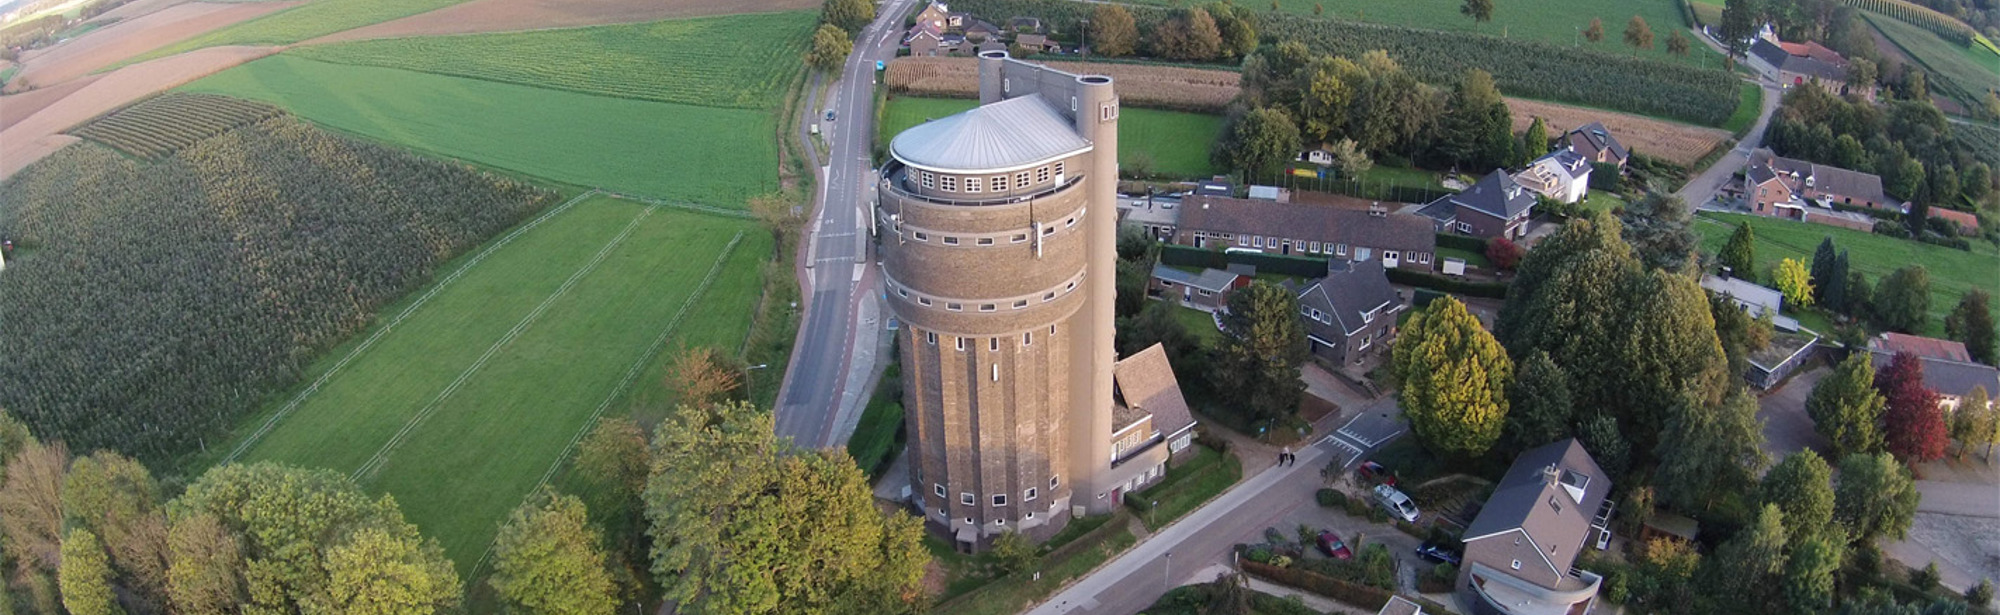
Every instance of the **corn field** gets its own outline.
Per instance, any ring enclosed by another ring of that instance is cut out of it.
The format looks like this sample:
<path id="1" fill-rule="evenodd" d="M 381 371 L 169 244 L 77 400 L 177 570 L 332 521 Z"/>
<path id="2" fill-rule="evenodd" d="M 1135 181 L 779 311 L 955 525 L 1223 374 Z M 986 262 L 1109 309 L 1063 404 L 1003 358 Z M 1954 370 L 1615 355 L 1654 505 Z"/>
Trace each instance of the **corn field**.
<path id="1" fill-rule="evenodd" d="M 1219 112 L 1233 100 L 1239 91 L 1240 74 L 1222 70 L 1120 63 L 1054 62 L 1045 63 L 1053 68 L 1077 74 L 1098 74 L 1113 77 L 1121 102 L 1134 106 L 1205 112 Z M 893 60 L 886 67 L 885 82 L 897 93 L 931 96 L 976 96 L 978 88 L 976 57 L 905 57 Z"/>
<path id="2" fill-rule="evenodd" d="M 89 143 L 73 144 L 0 184 L 0 236 L 21 246 L 0 277 L 0 404 L 24 418 L 39 435 L 67 440 L 76 449 L 112 448 L 148 459 L 170 458 L 210 444 L 268 396 L 296 383 L 314 357 L 369 324 L 377 308 L 422 285 L 437 265 L 553 202 L 555 194 L 478 170 L 332 135 L 283 114 L 200 141 L 150 164 Z"/>
<path id="3" fill-rule="evenodd" d="M 198 142 L 238 127 L 258 122 L 283 113 L 281 109 L 270 105 L 217 95 L 170 93 L 121 109 L 70 132 L 75 136 L 91 140 L 140 158 L 157 159 L 173 154 Z"/>

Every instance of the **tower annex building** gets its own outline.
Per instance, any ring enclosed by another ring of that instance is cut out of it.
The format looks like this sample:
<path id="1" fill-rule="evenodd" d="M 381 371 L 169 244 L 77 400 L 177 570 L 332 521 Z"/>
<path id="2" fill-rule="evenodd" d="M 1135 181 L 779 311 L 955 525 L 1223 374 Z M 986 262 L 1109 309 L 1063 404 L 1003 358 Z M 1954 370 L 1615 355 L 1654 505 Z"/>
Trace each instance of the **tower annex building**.
<path id="1" fill-rule="evenodd" d="M 888 304 L 904 325 L 898 333 L 908 433 L 911 500 L 933 531 L 952 538 L 964 551 L 982 548 L 1008 530 L 1044 541 L 1076 516 L 1110 512 L 1126 494 L 1159 480 L 1172 453 L 1188 447 L 1193 422 L 1160 346 L 1117 360 L 1114 327 L 1118 99 L 1109 76 L 1078 76 L 1010 58 L 995 50 L 979 55 L 980 106 L 911 128 L 891 140 L 875 213 Z"/>

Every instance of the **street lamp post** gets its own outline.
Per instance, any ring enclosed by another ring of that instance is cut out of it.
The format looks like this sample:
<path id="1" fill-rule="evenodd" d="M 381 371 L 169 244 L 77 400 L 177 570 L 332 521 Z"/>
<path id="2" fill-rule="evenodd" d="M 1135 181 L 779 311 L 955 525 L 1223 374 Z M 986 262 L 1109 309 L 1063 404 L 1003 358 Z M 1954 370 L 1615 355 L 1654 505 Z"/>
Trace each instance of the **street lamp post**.
<path id="1" fill-rule="evenodd" d="M 1171 590 L 1171 552 L 1165 552 L 1165 573 L 1163 576 L 1163 584 L 1167 586 L 1167 589 Z"/>

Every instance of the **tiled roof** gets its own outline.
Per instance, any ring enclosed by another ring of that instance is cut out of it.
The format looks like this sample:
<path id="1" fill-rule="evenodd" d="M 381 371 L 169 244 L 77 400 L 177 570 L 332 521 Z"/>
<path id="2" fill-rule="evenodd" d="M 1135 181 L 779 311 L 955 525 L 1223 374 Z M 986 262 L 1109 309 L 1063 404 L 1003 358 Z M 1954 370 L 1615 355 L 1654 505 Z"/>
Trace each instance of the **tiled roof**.
<path id="1" fill-rule="evenodd" d="M 1942 394 L 1961 397 L 1968 394 L 1975 388 L 1983 388 L 1991 395 L 2000 389 L 2000 372 L 1993 367 L 1981 364 L 1920 356 L 1924 382 L 1927 388 Z M 1895 353 L 1871 348 L 1871 359 L 1878 372 L 1887 368 L 1893 359 Z"/>
<path id="2" fill-rule="evenodd" d="M 911 166 L 944 171 L 984 172 L 1015 169 L 1090 150 L 1091 143 L 1077 134 L 1069 120 L 1039 95 L 1030 95 L 979 106 L 964 112 L 922 124 L 901 133 L 893 139 L 890 148 L 895 157 Z"/>
<path id="3" fill-rule="evenodd" d="M 1183 201 L 1179 227 L 1183 230 L 1255 235 L 1337 243 L 1425 253 L 1435 252 L 1436 236 L 1432 224 L 1423 218 L 1393 213 L 1378 215 L 1370 212 L 1329 206 L 1209 196 L 1191 196 Z"/>
<path id="4" fill-rule="evenodd" d="M 1814 189 L 1821 193 L 1882 203 L 1894 202 L 1883 191 L 1880 176 L 1846 169 L 1778 156 L 1768 148 L 1760 148 L 1753 151 L 1749 160 L 1751 172 L 1757 172 L 1759 166 L 1768 166 L 1768 171 L 1781 176 L 1796 173 L 1801 182 L 1786 181 L 1792 190 L 1798 190 L 1804 180 L 1810 179 Z"/>
<path id="5" fill-rule="evenodd" d="M 1874 350 L 1882 350 L 1892 354 L 1902 352 L 1907 352 L 1922 357 L 1944 359 L 1963 362 L 1971 362 L 1968 349 L 1963 343 L 1957 341 L 1926 337 L 1893 332 L 1888 332 L 1869 340 L 1869 349 Z"/>
<path id="6" fill-rule="evenodd" d="M 1517 529 L 1524 531 L 1546 554 L 1558 571 L 1566 572 L 1583 546 L 1591 521 L 1611 488 L 1609 479 L 1576 439 L 1571 438 L 1528 450 L 1517 458 L 1464 534 L 1468 542 Z M 1545 468 L 1556 468 L 1557 481 L 1552 484 L 1545 478 Z"/>
<path id="7" fill-rule="evenodd" d="M 1163 345 L 1157 344 L 1117 362 L 1114 369 L 1114 379 L 1118 395 L 1124 405 L 1151 415 L 1153 428 L 1169 437 L 1192 425 L 1194 421 L 1176 380 Z M 1114 425 L 1114 431 L 1130 425 L 1128 421 L 1122 425 Z"/>
<path id="8" fill-rule="evenodd" d="M 1930 217 L 1946 219 L 1964 228 L 1976 229 L 1978 225 L 1978 219 L 1976 215 L 1968 212 L 1933 207 L 1929 209 Z"/>
<path id="9" fill-rule="evenodd" d="M 1503 170 L 1494 170 L 1467 189 L 1456 194 L 1443 197 L 1424 208 L 1424 214 L 1443 221 L 1432 209 L 1439 202 L 1447 202 L 1459 210 L 1470 209 L 1503 220 L 1510 220 L 1536 204 L 1536 195 L 1521 186 Z"/>
<path id="10" fill-rule="evenodd" d="M 1609 149 L 1613 158 L 1620 160 L 1628 158 L 1629 152 L 1601 122 L 1592 122 L 1566 133 L 1565 140 L 1573 148 L 1588 149 L 1580 152 L 1593 159 L 1595 153 Z"/>
<path id="11" fill-rule="evenodd" d="M 1308 283 L 1298 296 L 1301 306 L 1329 315 L 1333 324 L 1317 321 L 1308 323 L 1314 329 L 1322 328 L 1343 338 L 1361 330 L 1367 323 L 1367 314 L 1384 309 L 1399 301 L 1395 291 L 1388 281 L 1382 263 L 1377 260 L 1354 262 L 1336 259 L 1329 263 L 1327 276 Z"/>
<path id="12" fill-rule="evenodd" d="M 1795 54 L 1783 47 L 1759 38 L 1752 46 L 1750 53 L 1780 70 L 1810 76 L 1824 81 L 1835 82 L 1844 82 L 1846 69 L 1842 63 L 1835 62 L 1823 57 L 1815 57 L 1809 49 L 1803 48 L 1804 54 Z"/>

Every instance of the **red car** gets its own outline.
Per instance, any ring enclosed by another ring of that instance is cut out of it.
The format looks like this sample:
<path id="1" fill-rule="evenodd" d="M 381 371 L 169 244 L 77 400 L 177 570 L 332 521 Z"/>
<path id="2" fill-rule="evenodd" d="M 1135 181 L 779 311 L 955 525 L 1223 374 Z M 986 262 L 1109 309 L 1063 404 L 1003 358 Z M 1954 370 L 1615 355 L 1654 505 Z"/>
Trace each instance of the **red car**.
<path id="1" fill-rule="evenodd" d="M 1335 533 L 1328 531 L 1322 531 L 1317 538 L 1317 545 L 1320 551 L 1330 557 L 1343 560 L 1352 559 L 1353 553 Z"/>
<path id="2" fill-rule="evenodd" d="M 1387 468 L 1373 461 L 1365 461 L 1357 468 L 1357 473 L 1364 482 L 1396 486 L 1398 480 Z"/>

